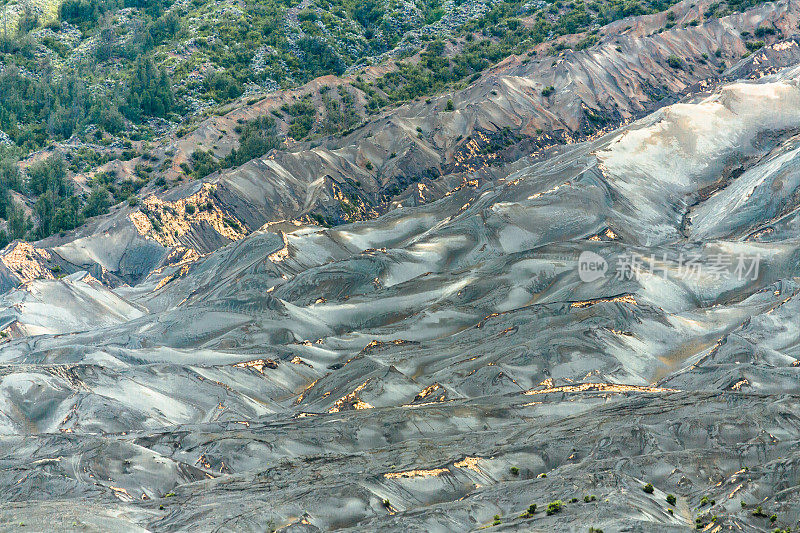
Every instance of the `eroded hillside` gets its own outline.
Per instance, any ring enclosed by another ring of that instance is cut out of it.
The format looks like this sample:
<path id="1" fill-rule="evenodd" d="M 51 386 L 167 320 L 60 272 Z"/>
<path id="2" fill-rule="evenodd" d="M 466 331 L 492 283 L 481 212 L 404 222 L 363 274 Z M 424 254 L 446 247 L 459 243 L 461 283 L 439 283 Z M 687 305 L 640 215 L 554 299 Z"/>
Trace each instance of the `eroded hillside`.
<path id="1" fill-rule="evenodd" d="M 0 253 L 0 490 L 0 527 L 41 530 L 430 531 L 792 531 L 800 525 L 798 480 L 800 331 L 800 1 L 785 0 L 752 6 L 689 1 L 534 43 L 437 93 L 388 104 L 398 87 L 387 84 L 413 67 L 387 62 L 232 103 L 181 132 L 166 131 L 141 155 L 69 175 L 79 187 L 101 178 L 111 188 L 138 178 L 138 192 L 71 229 L 34 242 L 15 240 Z M 45 198 L 54 198 L 58 163 L 40 156 L 29 172 Z M 308 28 L 320 6 L 307 2 L 291 10 L 287 25 Z M 302 139 L 292 110 L 311 108 L 317 114 Z M 467 38 L 455 32 L 442 52 L 454 64 Z M 354 115 L 336 114 L 340 129 L 326 127 L 325 115 L 345 108 L 351 96 Z M 557 22 L 575 8 L 539 7 Z M 430 64 L 432 50 L 415 51 L 408 64 Z M 413 20 L 433 6 L 404 4 Z M 369 99 L 387 99 L 387 106 L 369 111 Z"/>
<path id="2" fill-rule="evenodd" d="M 633 121 L 652 104 L 635 86 L 625 94 L 608 66 L 619 54 L 611 43 L 560 58 L 551 68 L 512 59 L 453 98 L 456 110 L 436 112 L 438 102 L 405 105 L 327 151 L 315 147 L 270 157 L 126 208 L 77 234 L 14 252 L 22 264 L 99 267 L 106 278 L 81 274 L 29 281 L 2 296 L 2 421 L 6 462 L 0 482 L 10 501 L 0 513 L 4 523 L 52 524 L 54 506 L 69 507 L 55 521 L 66 528 L 115 529 L 460 531 L 481 529 L 682 531 L 700 528 L 769 531 L 796 527 L 800 518 L 797 485 L 798 261 L 798 134 L 800 130 L 800 67 L 793 66 L 796 41 L 785 39 L 728 68 L 744 79 L 702 85 L 703 70 L 666 81 L 693 94 Z M 545 116 L 565 132 L 579 101 L 593 93 L 595 106 L 627 103 L 621 126 L 570 144 L 538 149 L 517 142 L 499 156 L 505 161 L 420 182 L 431 195 L 414 202 L 404 198 L 368 219 L 331 228 L 310 223 L 308 195 L 271 217 L 265 209 L 303 179 L 299 161 L 318 161 L 309 177 L 367 153 L 378 168 L 377 147 L 394 135 L 439 162 L 457 159 L 447 147 L 459 135 L 475 136 L 479 125 L 521 137 Z M 741 25 L 796 25 L 795 3 L 764 5 L 745 15 L 677 31 L 730 36 L 730 49 L 741 45 Z M 651 59 L 712 40 L 620 35 L 619 46 L 639 49 L 628 67 L 630 86 L 657 70 Z M 609 270 L 588 280 L 579 269 L 585 251 L 606 261 Z M 540 73 L 556 89 L 554 106 L 542 106 Z M 281 186 L 272 201 L 255 201 Z"/>

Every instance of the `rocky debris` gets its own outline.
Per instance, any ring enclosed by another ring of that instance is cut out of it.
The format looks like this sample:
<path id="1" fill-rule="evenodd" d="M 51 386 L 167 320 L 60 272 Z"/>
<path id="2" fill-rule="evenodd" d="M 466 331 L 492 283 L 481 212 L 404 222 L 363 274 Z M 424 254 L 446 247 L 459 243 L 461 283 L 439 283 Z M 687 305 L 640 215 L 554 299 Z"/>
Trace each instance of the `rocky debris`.
<path id="1" fill-rule="evenodd" d="M 46 263 L 51 260 L 51 255 L 46 249 L 36 248 L 30 243 L 22 241 L 15 241 L 7 246 L 0 256 L 0 261 L 6 270 L 6 277 L 11 276 L 17 283 L 25 284 L 38 279 L 55 279 L 53 273 Z M 4 289 L 8 289 L 7 284 Z"/>
<path id="2" fill-rule="evenodd" d="M 203 183 L 197 192 L 189 196 L 172 201 L 162 199 L 153 194 L 144 199 L 141 207 L 129 215 L 130 220 L 140 235 L 153 239 L 166 247 L 173 247 L 194 241 L 193 234 L 198 231 L 213 229 L 218 235 L 231 241 L 239 240 L 248 230 L 236 218 L 222 211 L 214 197 L 215 186 L 209 183 Z M 208 251 L 201 247 L 202 252 Z"/>

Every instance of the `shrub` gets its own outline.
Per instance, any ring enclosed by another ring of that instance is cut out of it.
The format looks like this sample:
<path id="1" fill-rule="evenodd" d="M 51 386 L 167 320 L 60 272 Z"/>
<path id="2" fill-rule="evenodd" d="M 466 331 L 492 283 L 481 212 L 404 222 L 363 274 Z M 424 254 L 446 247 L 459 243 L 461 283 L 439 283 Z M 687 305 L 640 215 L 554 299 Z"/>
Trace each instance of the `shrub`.
<path id="1" fill-rule="evenodd" d="M 262 156 L 271 150 L 281 146 L 281 142 L 278 136 L 274 119 L 271 117 L 263 116 L 247 122 L 241 129 L 239 141 L 239 150 L 234 149 L 222 162 L 222 166 L 227 167 L 237 167 L 255 158 Z"/>
<path id="2" fill-rule="evenodd" d="M 764 26 L 757 28 L 754 32 L 754 36 L 758 37 L 762 37 L 768 35 L 773 35 L 777 32 L 774 28 L 770 27 L 762 27 Z"/>
<path id="3" fill-rule="evenodd" d="M 677 500 L 675 496 L 672 494 L 668 494 L 666 497 L 666 501 L 671 505 L 675 505 Z"/>
<path id="4" fill-rule="evenodd" d="M 450 99 L 448 99 L 446 104 L 445 111 L 453 111 L 454 109 L 454 104 L 452 100 Z"/>
<path id="5" fill-rule="evenodd" d="M 746 48 L 751 52 L 757 50 L 761 48 L 765 45 L 764 41 L 760 40 L 756 41 L 749 41 L 745 43 Z"/>
<path id="6" fill-rule="evenodd" d="M 552 86 L 548 86 L 541 91 L 542 96 L 544 97 L 548 97 L 552 95 L 555 91 L 554 87 Z"/>
<path id="7" fill-rule="evenodd" d="M 585 496 L 584 497 L 584 502 L 587 503 L 594 501 L 597 499 L 595 495 L 587 495 Z"/>
<path id="8" fill-rule="evenodd" d="M 561 512 L 563 508 L 563 502 L 560 500 L 556 500 L 549 503 L 546 512 L 547 516 Z"/>
<path id="9" fill-rule="evenodd" d="M 515 466 L 510 468 L 510 473 L 514 476 L 518 476 L 519 474 L 519 468 Z"/>
<path id="10" fill-rule="evenodd" d="M 642 489 L 645 493 L 649 494 L 653 494 L 654 490 L 654 488 L 652 484 L 650 483 L 648 483 L 642 487 Z"/>
<path id="11" fill-rule="evenodd" d="M 670 67 L 674 69 L 683 69 L 683 61 L 678 57 L 674 55 L 670 55 L 667 60 L 667 62 Z"/>

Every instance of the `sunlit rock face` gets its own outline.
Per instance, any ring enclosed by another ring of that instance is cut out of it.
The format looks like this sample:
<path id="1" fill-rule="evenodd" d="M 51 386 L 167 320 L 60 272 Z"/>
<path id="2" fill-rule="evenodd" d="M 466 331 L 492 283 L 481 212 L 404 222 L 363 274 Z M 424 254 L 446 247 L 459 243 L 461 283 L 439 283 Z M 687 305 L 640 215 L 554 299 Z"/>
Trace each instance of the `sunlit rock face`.
<path id="1" fill-rule="evenodd" d="M 523 531 L 670 531 L 707 530 L 762 531 L 797 526 L 800 418 L 800 68 L 791 66 L 753 78 L 721 84 L 595 138 L 528 154 L 464 179 L 419 205 L 397 205 L 371 220 L 329 228 L 275 220 L 252 232 L 244 215 L 225 221 L 223 200 L 208 186 L 191 192 L 211 208 L 188 215 L 180 197 L 149 201 L 176 235 L 190 235 L 194 246 L 153 238 L 151 219 L 118 212 L 66 243 L 17 244 L 3 260 L 6 291 L 0 298 L 0 486 L 7 502 L 0 511 L 2 527 L 22 522 L 36 529 L 142 530 L 465 531 L 489 528 Z M 94 272 L 57 276 L 59 262 L 90 265 Z M 760 52 L 780 67 L 795 44 Z M 755 68 L 750 57 L 731 67 L 749 77 Z M 796 12 L 794 3 L 775 3 L 788 18 Z"/>

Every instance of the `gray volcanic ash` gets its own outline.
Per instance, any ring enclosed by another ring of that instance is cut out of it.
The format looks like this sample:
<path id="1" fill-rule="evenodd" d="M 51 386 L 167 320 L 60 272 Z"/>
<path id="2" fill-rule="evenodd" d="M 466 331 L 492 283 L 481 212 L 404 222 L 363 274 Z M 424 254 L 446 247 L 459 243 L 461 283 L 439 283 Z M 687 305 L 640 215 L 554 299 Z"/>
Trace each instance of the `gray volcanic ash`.
<path id="1" fill-rule="evenodd" d="M 453 96 L 457 111 L 444 112 L 440 100 L 410 102 L 327 146 L 272 153 L 240 167 L 118 209 L 71 233 L 31 244 L 14 241 L 0 257 L 0 490 L 5 497 L 0 519 L 3 529 L 22 522 L 35 530 L 466 531 L 486 529 L 524 531 L 793 531 L 800 523 L 800 83 L 796 1 L 781 1 L 693 26 L 655 33 L 660 14 L 609 25 L 597 47 L 529 62 L 511 58 Z M 742 34 L 768 22 L 787 34 L 722 70 L 705 62 L 679 71 L 663 62 L 672 54 L 742 54 Z M 363 220 L 331 227 L 315 226 L 311 214 L 331 216 L 347 197 L 342 184 L 354 176 L 365 178 L 359 191 Z M 515 135 L 490 166 L 481 147 L 466 148 L 465 136 Z M 363 156 L 391 175 L 378 184 L 358 174 Z M 588 113 L 616 112 L 605 127 L 585 130 Z M 402 176 L 436 166 L 439 174 L 405 184 Z M 655 83 L 666 85 L 664 107 L 645 93 Z M 550 106 L 543 103 L 544 83 L 560 89 Z M 708 6 L 681 3 L 678 20 Z M 404 189 L 384 203 L 378 194 L 384 185 Z"/>
<path id="2" fill-rule="evenodd" d="M 3 297 L 7 342 L 0 347 L 4 466 L 0 484 L 16 503 L 3 509 L 2 519 L 42 525 L 57 502 L 93 516 L 93 521 L 66 514 L 91 528 L 184 529 L 446 531 L 477 529 L 495 522 L 508 529 L 678 531 L 713 522 L 755 532 L 768 529 L 770 521 L 753 512 L 757 504 L 787 526 L 800 520 L 797 479 L 800 270 L 797 232 L 800 107 L 800 68 L 789 68 L 755 81 L 738 82 L 664 109 L 594 140 L 564 147 L 483 185 L 462 187 L 429 204 L 392 210 L 377 219 L 333 228 L 309 226 L 257 231 L 152 281 L 114 291 L 80 276 L 30 282 Z M 645 269 L 630 277 L 608 274 L 586 283 L 578 274 L 578 258 L 587 250 L 615 265 L 622 256 L 658 257 L 658 274 Z M 693 255 L 704 265 L 717 256 L 761 258 L 758 270 L 747 277 L 682 269 L 680 254 Z M 542 510 L 555 499 L 564 502 L 561 511 L 548 514 Z M 525 515 L 530 502 L 540 505 L 536 514 Z"/>

